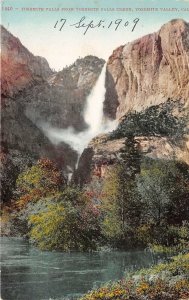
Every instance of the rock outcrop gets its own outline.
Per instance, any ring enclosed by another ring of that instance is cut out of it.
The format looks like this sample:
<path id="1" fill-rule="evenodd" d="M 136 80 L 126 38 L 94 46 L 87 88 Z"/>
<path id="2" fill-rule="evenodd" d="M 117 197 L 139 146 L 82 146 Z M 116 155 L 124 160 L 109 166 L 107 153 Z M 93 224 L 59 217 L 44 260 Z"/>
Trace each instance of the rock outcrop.
<path id="1" fill-rule="evenodd" d="M 48 64 L 45 58 L 35 56 L 24 47 L 18 38 L 14 37 L 9 31 L 7 31 L 2 25 L 0 29 L 1 31 L 1 83 L 2 81 L 1 90 L 1 94 L 5 97 L 14 97 L 17 93 L 25 88 L 30 86 L 32 83 L 45 80 L 53 73 Z"/>
<path id="2" fill-rule="evenodd" d="M 97 138 L 93 139 L 89 145 L 85 150 L 82 155 L 74 179 L 77 184 L 81 185 L 93 186 L 93 184 L 97 182 L 102 184 L 103 179 L 108 175 L 114 165 L 120 161 L 120 155 L 121 151 L 124 147 L 125 141 L 127 141 L 127 138 L 121 138 L 110 140 L 108 135 L 102 135 Z M 147 157 L 153 159 L 157 159 L 174 160 L 175 158 L 188 164 L 189 164 L 189 144 L 184 143 L 178 145 L 170 141 L 169 137 L 148 136 L 135 136 L 135 140 L 139 145 L 142 156 Z"/>
<path id="3" fill-rule="evenodd" d="M 106 84 L 107 90 L 104 108 L 105 114 L 112 118 L 120 118 L 130 111 L 140 111 L 152 105 L 156 105 L 167 101 L 168 98 L 175 99 L 183 99 L 188 106 L 189 100 L 189 24 L 182 20 L 173 20 L 162 26 L 158 32 L 150 34 L 116 49 L 110 57 L 107 64 L 107 77 Z"/>
<path id="4" fill-rule="evenodd" d="M 87 155 L 87 159 L 82 158 L 82 168 L 86 169 L 85 168 L 85 164 L 87 164 L 89 170 L 89 163 L 91 172 L 90 176 L 94 175 L 100 177 L 104 177 L 108 168 L 115 164 L 118 160 L 119 162 L 120 150 L 124 148 L 124 143 L 127 138 L 122 138 L 118 139 L 110 140 L 108 136 L 104 135 L 97 139 L 93 139 L 89 145 L 89 148 L 84 151 L 90 151 L 93 155 L 90 162 Z M 142 155 L 153 159 L 175 159 L 175 157 L 179 160 L 185 161 L 189 165 L 189 148 L 185 144 L 181 145 L 176 145 L 170 141 L 168 137 L 164 137 L 152 136 L 148 137 L 144 136 L 136 136 L 135 138 L 136 142 L 140 145 L 140 150 Z M 89 182 L 89 177 L 85 177 Z"/>

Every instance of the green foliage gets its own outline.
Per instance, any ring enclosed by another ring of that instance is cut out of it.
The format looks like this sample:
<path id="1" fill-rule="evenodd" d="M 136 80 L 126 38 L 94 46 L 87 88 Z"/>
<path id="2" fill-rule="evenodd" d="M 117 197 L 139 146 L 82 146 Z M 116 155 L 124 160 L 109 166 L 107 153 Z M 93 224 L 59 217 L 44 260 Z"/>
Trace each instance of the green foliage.
<path id="1" fill-rule="evenodd" d="M 54 203 L 47 206 L 46 210 L 40 213 L 35 215 L 31 215 L 29 218 L 29 225 L 31 225 L 30 237 L 33 242 L 40 248 L 49 250 L 54 249 L 67 250 L 73 248 L 75 248 L 78 242 L 77 227 L 77 212 L 75 208 L 69 203 Z"/>
<path id="2" fill-rule="evenodd" d="M 124 148 L 121 149 L 120 162 L 123 166 L 124 167 L 122 171 L 124 171 L 124 174 L 127 179 L 135 179 L 136 174 L 137 174 L 140 172 L 141 156 L 139 143 L 137 142 L 132 134 L 129 134 L 125 141 L 125 145 Z"/>
<path id="3" fill-rule="evenodd" d="M 157 163 L 153 164 L 153 162 L 150 168 L 151 169 L 143 167 L 141 172 L 138 176 L 136 181 L 137 183 L 137 188 L 140 195 L 142 204 L 145 209 L 143 211 L 143 215 L 144 223 L 147 219 L 149 223 L 154 223 L 160 226 L 164 219 L 164 217 L 168 211 L 168 206 L 170 202 L 168 187 L 168 179 L 167 175 L 163 169 Z"/>
<path id="4" fill-rule="evenodd" d="M 140 212 L 140 201 L 139 203 L 134 183 L 134 181 L 129 178 L 125 173 L 125 167 L 122 165 L 117 165 L 111 170 L 109 174 L 105 180 L 103 192 L 102 205 L 102 211 L 104 212 L 104 216 L 102 226 L 104 235 L 108 240 L 114 244 L 125 246 L 126 243 L 128 248 L 133 246 L 132 232 L 134 228 L 139 220 Z"/>
<path id="5" fill-rule="evenodd" d="M 109 241 L 115 245 L 122 245 L 122 247 L 133 247 L 133 233 L 134 227 L 139 220 L 140 212 L 140 203 L 138 200 L 135 181 L 136 174 L 140 172 L 140 161 L 141 157 L 138 144 L 131 134 L 125 141 L 125 147 L 122 149 L 120 157 L 120 162 L 112 168 L 104 182 L 102 202 L 102 210 L 104 214 L 102 225 L 104 235 Z"/>
<path id="6" fill-rule="evenodd" d="M 102 227 L 105 238 L 114 246 L 123 247 L 144 247 L 154 245 L 160 245 L 172 247 L 177 247 L 177 250 L 183 250 L 188 244 L 188 224 L 187 222 L 189 214 L 189 168 L 184 164 L 179 162 L 159 160 L 143 159 L 140 173 L 128 173 L 128 165 L 122 163 L 112 167 L 108 175 L 104 181 L 102 204 L 103 218 Z"/>
<path id="7" fill-rule="evenodd" d="M 9 155 L 4 153 L 0 153 L 0 183 L 1 199 L 1 203 L 3 204 L 7 204 L 11 200 L 13 195 L 13 191 L 15 188 L 16 179 L 18 172 L 19 171 L 17 166 L 15 166 L 13 162 L 9 157 Z"/>
<path id="8" fill-rule="evenodd" d="M 42 204 L 40 210 L 38 202 L 38 208 L 35 213 L 29 215 L 29 223 L 30 229 L 29 236 L 32 242 L 36 244 L 39 248 L 47 250 L 62 250 L 66 251 L 69 250 L 85 250 L 96 249 L 97 244 L 100 237 L 100 228 L 98 224 L 99 213 L 98 210 L 82 192 L 78 188 L 68 187 L 57 197 L 59 198 L 41 200 Z M 45 201 L 45 207 L 43 206 Z M 34 204 L 33 213 L 35 206 Z"/>
<path id="9" fill-rule="evenodd" d="M 50 196 L 50 195 L 54 195 L 60 191 L 64 184 L 64 179 L 60 172 L 57 168 L 53 163 L 53 162 L 48 159 L 42 159 L 37 162 L 37 164 L 33 166 L 24 172 L 20 174 L 17 180 L 16 185 L 16 190 L 15 195 L 17 199 L 17 205 L 20 210 L 25 207 L 27 203 L 31 201 L 35 202 L 42 198 Z"/>
<path id="10" fill-rule="evenodd" d="M 172 261 L 164 263 L 161 263 L 148 269 L 143 269 L 138 272 L 138 274 L 145 276 L 146 275 L 152 275 L 158 274 L 162 272 L 166 271 L 171 273 L 171 275 L 181 275 L 188 274 L 189 276 L 189 253 L 183 254 L 185 255 L 180 254 L 172 258 Z"/>
<path id="11" fill-rule="evenodd" d="M 182 227 L 184 222 L 188 220 L 189 212 L 189 168 L 185 164 L 173 161 L 155 160 L 144 160 L 144 161 L 141 167 L 141 173 L 137 175 L 136 179 L 137 189 L 143 209 L 141 213 L 141 225 L 137 230 L 138 238 L 145 244 L 159 244 L 167 246 L 173 246 L 179 244 L 182 249 L 184 247 L 180 244 L 188 243 L 185 236 L 183 241 L 179 236 L 179 231 Z"/>
<path id="12" fill-rule="evenodd" d="M 169 247 L 182 251 L 189 246 L 189 227 L 188 223 L 189 209 L 189 169 L 187 165 L 180 162 L 161 160 L 155 160 L 144 158 L 141 163 L 140 149 L 133 136 L 129 135 L 125 142 L 125 146 L 120 155 L 118 163 L 110 167 L 100 186 L 95 185 L 94 190 L 88 189 L 83 190 L 75 186 L 67 186 L 60 172 L 52 162 L 46 159 L 41 160 L 35 165 L 20 175 L 17 181 L 17 212 L 11 215 L 11 221 L 41 249 L 55 250 L 95 250 L 102 245 L 108 245 L 125 249 L 136 247 L 160 246 Z"/>
<path id="13" fill-rule="evenodd" d="M 170 242 L 170 244 L 174 246 L 175 250 L 176 248 L 178 253 L 180 251 L 186 251 L 184 250 L 189 249 L 189 222 L 185 221 L 184 220 L 181 226 L 172 225 L 168 226 L 167 230 L 168 234 L 168 238 Z"/>
<path id="14" fill-rule="evenodd" d="M 152 230 L 147 233 L 148 243 L 150 247 L 153 252 L 162 253 L 168 253 L 172 254 L 183 253 L 188 250 L 189 250 L 189 224 L 187 221 L 183 221 L 183 224 L 180 226 L 176 226 L 172 225 L 168 226 L 167 227 L 162 229 L 164 233 L 165 234 L 160 233 L 164 240 L 165 238 L 169 241 L 168 246 L 163 243 L 155 243 L 154 239 L 152 236 Z M 144 238 L 144 233 L 141 237 L 142 241 Z"/>
<path id="15" fill-rule="evenodd" d="M 120 184 L 119 179 L 120 166 L 118 166 L 111 170 L 111 171 L 108 178 L 107 177 L 104 184 L 103 193 L 102 204 L 101 208 L 104 213 L 104 216 L 102 225 L 102 229 L 105 237 L 115 243 L 116 243 L 116 241 L 121 239 L 122 233 L 122 224 L 120 214 L 120 199 L 119 188 Z"/>
<path id="16" fill-rule="evenodd" d="M 97 247 L 101 236 L 100 219 L 100 214 L 98 208 L 91 201 L 87 194 L 78 187 L 74 186 L 66 186 L 63 178 L 60 172 L 50 160 L 43 159 L 26 171 L 21 174 L 17 181 L 17 206 L 19 209 L 13 215 L 15 227 L 22 227 L 22 231 L 26 234 L 35 245 L 42 249 L 53 250 L 91 250 Z"/>
<path id="17" fill-rule="evenodd" d="M 182 136 L 184 132 L 184 128 L 186 127 L 187 118 L 183 117 L 177 118 L 174 113 L 175 102 L 169 99 L 166 103 L 150 107 L 141 112 L 128 113 L 125 117 L 114 132 L 110 136 L 112 139 L 126 137 L 132 134 L 135 136 L 154 136 L 158 135 L 163 136 L 168 136 L 177 140 Z M 180 106 L 181 104 L 177 102 L 175 106 Z"/>

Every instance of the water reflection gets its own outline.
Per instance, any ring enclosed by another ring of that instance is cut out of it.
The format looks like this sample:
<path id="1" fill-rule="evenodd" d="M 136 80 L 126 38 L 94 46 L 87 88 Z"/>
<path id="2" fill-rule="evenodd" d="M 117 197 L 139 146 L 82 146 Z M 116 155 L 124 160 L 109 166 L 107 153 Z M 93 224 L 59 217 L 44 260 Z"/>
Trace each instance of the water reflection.
<path id="1" fill-rule="evenodd" d="M 70 297 L 79 296 L 91 289 L 100 285 L 101 283 L 122 278 L 125 272 L 138 268 L 149 266 L 153 263 L 151 254 L 142 252 L 120 252 L 98 253 L 70 253 L 48 252 L 42 252 L 32 247 L 25 241 L 21 239 L 7 238 L 3 237 L 1 241 L 2 281 L 2 300 L 31 300 L 62 299 L 65 297 Z"/>

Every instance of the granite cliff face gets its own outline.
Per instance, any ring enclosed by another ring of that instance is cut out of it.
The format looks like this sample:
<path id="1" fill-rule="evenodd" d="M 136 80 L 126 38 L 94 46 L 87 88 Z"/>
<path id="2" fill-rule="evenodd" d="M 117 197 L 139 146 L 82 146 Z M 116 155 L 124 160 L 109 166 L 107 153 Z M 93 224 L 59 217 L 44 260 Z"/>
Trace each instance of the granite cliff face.
<path id="1" fill-rule="evenodd" d="M 120 119 L 119 131 L 122 127 L 122 135 L 127 136 L 128 128 L 136 137 L 140 134 L 140 142 L 142 150 L 145 139 L 151 150 L 146 152 L 153 158 L 177 158 L 189 163 L 189 24 L 183 20 L 173 20 L 162 26 L 158 32 L 150 34 L 116 49 L 110 57 L 107 64 L 107 70 L 106 85 L 107 89 L 104 109 L 104 113 L 110 117 Z"/>
<path id="2" fill-rule="evenodd" d="M 130 111 L 140 111 L 150 106 L 166 102 L 168 98 L 175 99 L 182 99 L 188 104 L 189 100 L 189 24 L 182 20 L 173 20 L 162 26 L 158 32 L 150 34 L 116 49 L 110 57 L 107 64 L 107 78 L 106 82 L 107 90 L 104 110 L 105 114 L 112 118 L 120 118 Z"/>
<path id="3" fill-rule="evenodd" d="M 1 77 L 2 87 L 1 92 L 3 96 L 7 97 L 11 97 L 15 96 L 18 92 L 22 90 L 26 87 L 29 87 L 32 83 L 45 80 L 48 76 L 52 74 L 52 70 L 50 68 L 46 59 L 38 56 L 35 56 L 26 49 L 22 44 L 19 39 L 15 37 L 8 31 L 2 26 L 1 27 L 1 72 L 2 76 Z"/>
<path id="4" fill-rule="evenodd" d="M 83 115 L 84 108 L 86 103 L 86 99 L 96 82 L 96 81 L 100 74 L 105 61 L 93 56 L 88 56 L 84 58 L 76 60 L 74 64 L 51 76 L 45 82 L 37 84 L 26 90 L 19 96 L 19 100 L 23 105 L 25 113 L 35 124 L 40 125 L 44 123 L 54 127 L 63 129 L 72 126 L 77 131 L 81 131 L 87 126 L 84 122 Z"/>

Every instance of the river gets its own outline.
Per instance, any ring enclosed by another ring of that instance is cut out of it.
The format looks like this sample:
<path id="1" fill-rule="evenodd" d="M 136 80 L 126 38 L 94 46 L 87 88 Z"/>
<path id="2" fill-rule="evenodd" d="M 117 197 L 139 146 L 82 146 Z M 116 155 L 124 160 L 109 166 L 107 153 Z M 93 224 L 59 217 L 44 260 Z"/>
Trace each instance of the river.
<path id="1" fill-rule="evenodd" d="M 33 247 L 26 241 L 20 238 L 11 238 L 3 237 L 1 240 L 1 254 L 2 286 L 1 291 L 3 300 L 31 300 L 68 299 L 81 296 L 81 295 L 105 282 L 113 280 L 121 279 L 125 273 L 131 270 L 149 266 L 153 264 L 154 260 L 150 252 L 135 251 L 129 252 L 122 252 L 116 251 L 112 252 L 88 253 L 73 252 L 69 253 L 41 251 Z"/>

